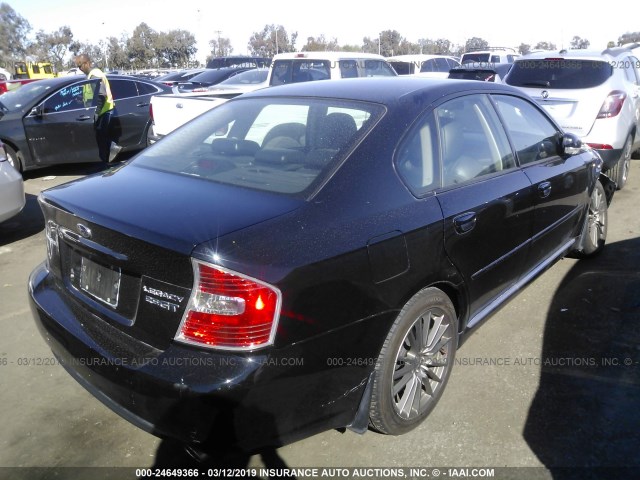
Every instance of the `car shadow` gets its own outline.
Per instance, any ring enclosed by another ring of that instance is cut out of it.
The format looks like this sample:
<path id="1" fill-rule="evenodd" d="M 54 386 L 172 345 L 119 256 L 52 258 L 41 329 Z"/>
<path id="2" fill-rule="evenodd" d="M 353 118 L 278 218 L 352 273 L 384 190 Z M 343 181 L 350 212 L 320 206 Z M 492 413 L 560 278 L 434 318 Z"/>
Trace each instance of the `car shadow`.
<path id="1" fill-rule="evenodd" d="M 18 214 L 0 224 L 0 246 L 4 246 L 17 241 L 24 239 L 44 230 L 44 218 L 36 196 L 31 194 L 25 194 L 26 203 L 22 211 Z"/>
<path id="2" fill-rule="evenodd" d="M 226 400 L 220 396 L 214 404 L 209 405 L 208 412 L 218 412 L 209 420 L 203 419 L 199 426 L 203 431 L 207 431 L 206 440 L 198 444 L 189 445 L 176 440 L 164 438 L 158 446 L 152 470 L 197 469 L 202 472 L 208 472 L 208 476 L 230 476 L 247 479 L 281 478 L 296 479 L 286 471 L 290 468 L 279 455 L 275 447 L 256 447 L 262 440 L 255 441 L 253 435 L 257 434 L 261 439 L 268 438 L 266 445 L 273 445 L 272 440 L 279 444 L 278 428 L 271 414 L 254 407 L 242 406 L 239 402 Z M 183 415 L 197 415 L 188 404 L 177 404 L 167 412 L 167 420 L 162 422 L 174 422 Z M 264 467 L 248 467 L 254 455 L 259 456 Z"/>
<path id="3" fill-rule="evenodd" d="M 549 309 L 544 333 L 542 353 L 540 358 L 541 374 L 538 390 L 530 408 L 523 436 L 533 451 L 556 479 L 571 478 L 632 478 L 640 464 L 640 362 L 640 237 L 608 245 L 598 257 L 577 262 L 565 277 L 556 292 Z"/>

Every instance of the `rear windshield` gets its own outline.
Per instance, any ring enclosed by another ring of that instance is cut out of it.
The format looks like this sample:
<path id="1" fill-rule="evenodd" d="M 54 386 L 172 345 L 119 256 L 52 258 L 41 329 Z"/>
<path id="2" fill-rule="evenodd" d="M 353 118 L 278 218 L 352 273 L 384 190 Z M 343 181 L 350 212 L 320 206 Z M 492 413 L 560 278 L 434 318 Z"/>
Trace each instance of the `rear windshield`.
<path id="1" fill-rule="evenodd" d="M 481 63 L 490 61 L 490 53 L 467 53 L 463 54 L 461 64 L 471 63 Z"/>
<path id="2" fill-rule="evenodd" d="M 450 71 L 448 78 L 453 79 L 473 80 L 495 82 L 496 80 L 496 71 L 489 69 L 484 70 L 480 69 L 471 70 L 463 69 L 454 69 Z"/>
<path id="3" fill-rule="evenodd" d="M 383 114 L 385 108 L 376 104 L 323 99 L 299 99 L 247 98 L 230 101 L 197 118 L 142 152 L 132 163 L 136 166 L 196 177 L 203 180 L 242 187 L 297 196 L 305 198 L 326 180 L 343 159 L 352 146 L 358 143 Z"/>
<path id="4" fill-rule="evenodd" d="M 604 83 L 613 73 L 613 66 L 606 61 L 586 60 L 554 59 L 541 59 L 537 60 L 522 60 L 515 62 L 505 81 L 507 84 L 519 87 L 534 87 L 564 89 L 578 89 L 595 87 Z"/>

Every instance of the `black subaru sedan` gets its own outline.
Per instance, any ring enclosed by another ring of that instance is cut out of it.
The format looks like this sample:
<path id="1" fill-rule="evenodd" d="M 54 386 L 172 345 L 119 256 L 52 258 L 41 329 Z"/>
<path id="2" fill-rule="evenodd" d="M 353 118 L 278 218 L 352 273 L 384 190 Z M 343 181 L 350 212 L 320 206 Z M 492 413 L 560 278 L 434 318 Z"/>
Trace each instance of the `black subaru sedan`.
<path id="1" fill-rule="evenodd" d="M 602 173 L 600 156 L 563 131 L 530 98 L 505 85 L 451 80 L 392 78 L 305 83 L 267 89 L 238 97 L 199 117 L 119 167 L 45 191 L 39 199 L 46 221 L 47 259 L 30 275 L 29 290 L 35 322 L 61 364 L 93 395 L 123 417 L 151 433 L 206 450 L 223 437 L 225 444 L 248 450 L 282 445 L 327 429 L 347 427 L 362 433 L 368 428 L 396 436 L 418 426 L 436 405 L 451 374 L 455 352 L 465 335 L 538 274 L 566 254 L 595 255 L 605 246 L 608 206 L 614 186 Z"/>

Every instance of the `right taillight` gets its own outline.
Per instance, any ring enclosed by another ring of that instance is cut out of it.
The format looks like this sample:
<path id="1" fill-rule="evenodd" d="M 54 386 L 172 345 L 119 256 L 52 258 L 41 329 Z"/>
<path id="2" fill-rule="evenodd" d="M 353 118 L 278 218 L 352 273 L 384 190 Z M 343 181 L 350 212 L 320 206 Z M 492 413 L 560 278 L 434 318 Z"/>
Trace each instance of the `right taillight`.
<path id="1" fill-rule="evenodd" d="M 626 94 L 621 91 L 612 91 L 607 97 L 604 101 L 599 112 L 597 116 L 598 119 L 605 118 L 609 118 L 617 116 L 620 112 L 626 98 Z"/>
<path id="2" fill-rule="evenodd" d="M 238 350 L 251 350 L 273 344 L 281 302 L 281 295 L 278 289 L 264 282 L 215 265 L 193 260 L 194 268 L 194 287 L 184 316 L 176 337 L 178 341 L 205 347 Z"/>

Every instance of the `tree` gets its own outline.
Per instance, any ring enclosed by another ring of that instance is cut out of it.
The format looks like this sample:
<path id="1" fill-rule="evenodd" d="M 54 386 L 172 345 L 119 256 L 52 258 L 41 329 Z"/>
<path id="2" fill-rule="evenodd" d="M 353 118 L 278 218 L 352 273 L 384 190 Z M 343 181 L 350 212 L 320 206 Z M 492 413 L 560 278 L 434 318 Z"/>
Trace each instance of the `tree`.
<path id="1" fill-rule="evenodd" d="M 234 50 L 232 46 L 229 38 L 225 38 L 217 37 L 219 38 L 210 40 L 209 44 L 211 48 L 211 54 L 207 58 L 207 62 L 211 59 L 215 57 L 224 56 L 229 56 Z"/>
<path id="2" fill-rule="evenodd" d="M 23 59 L 26 53 L 27 43 L 27 36 L 32 28 L 28 21 L 16 12 L 13 9 L 9 4 L 2 2 L 0 5 L 0 61 L 7 62 Z"/>
<path id="3" fill-rule="evenodd" d="M 481 38 L 476 37 L 472 37 L 465 42 L 465 52 L 476 50 L 485 50 L 489 48 L 489 43 L 485 40 Z"/>
<path id="4" fill-rule="evenodd" d="M 556 46 L 554 43 L 541 41 L 536 44 L 534 48 L 536 50 L 556 50 Z"/>
<path id="5" fill-rule="evenodd" d="M 618 42 L 618 46 L 624 45 L 624 44 L 636 42 L 640 42 L 640 32 L 633 32 L 631 33 L 627 32 L 619 37 Z"/>
<path id="6" fill-rule="evenodd" d="M 574 36 L 571 42 L 570 43 L 571 48 L 574 49 L 586 49 L 589 47 L 590 43 L 589 41 L 578 36 Z"/>
<path id="7" fill-rule="evenodd" d="M 529 53 L 531 49 L 531 47 L 529 44 L 521 43 L 519 47 L 518 46 L 518 50 L 521 55 L 525 55 Z"/>
<path id="8" fill-rule="evenodd" d="M 107 57 L 109 66 L 114 69 L 127 69 L 131 68 L 131 65 L 127 51 L 128 37 L 123 34 L 120 40 L 114 37 L 109 37 L 107 40 Z"/>
<path id="9" fill-rule="evenodd" d="M 312 37 L 307 37 L 307 44 L 302 47 L 302 51 L 340 51 L 336 37 L 328 41 L 324 35 L 320 35 L 320 36 L 316 38 Z"/>
<path id="10" fill-rule="evenodd" d="M 190 61 L 197 51 L 195 35 L 187 31 L 177 29 L 166 32 L 157 33 L 154 42 L 154 49 L 159 61 L 160 65 L 167 67 L 187 67 Z"/>
<path id="11" fill-rule="evenodd" d="M 35 42 L 28 47 L 27 52 L 30 56 L 33 56 L 35 60 L 47 60 L 53 63 L 58 71 L 63 70 L 66 64 L 65 59 L 70 50 L 70 46 L 74 45 L 73 34 L 69 26 L 63 26 L 56 31 L 49 33 L 45 33 L 42 29 L 36 33 Z"/>
<path id="12" fill-rule="evenodd" d="M 277 26 L 273 24 L 271 25 L 265 25 L 264 29 L 260 32 L 254 32 L 249 41 L 248 46 L 252 54 L 267 57 L 271 57 L 278 53 L 292 52 L 296 51 L 295 44 L 298 33 L 296 32 L 292 33 L 290 38 L 285 28 L 281 25 Z"/>
<path id="13" fill-rule="evenodd" d="M 128 39 L 126 47 L 130 62 L 133 68 L 145 68 L 156 64 L 156 58 L 155 45 L 158 34 L 143 22 L 134 29 L 132 37 Z"/>

